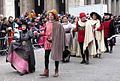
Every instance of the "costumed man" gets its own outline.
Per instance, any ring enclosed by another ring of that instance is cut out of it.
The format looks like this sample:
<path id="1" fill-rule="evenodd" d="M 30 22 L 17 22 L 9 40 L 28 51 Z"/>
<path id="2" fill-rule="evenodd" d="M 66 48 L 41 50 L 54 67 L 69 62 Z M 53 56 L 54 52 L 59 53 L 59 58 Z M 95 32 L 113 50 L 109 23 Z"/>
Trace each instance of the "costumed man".
<path id="1" fill-rule="evenodd" d="M 109 39 L 109 42 L 108 39 L 108 38 L 113 36 L 114 35 L 115 35 L 114 20 L 111 19 L 112 14 L 108 13 L 104 13 L 104 15 L 102 25 L 99 29 L 98 27 L 98 30 L 102 30 L 103 28 L 104 32 L 104 38 L 106 50 L 106 51 L 104 52 L 109 53 L 107 52 L 112 53 L 114 42 L 115 44 L 115 38 L 114 37 Z M 110 47 L 110 49 L 109 51 L 108 43 L 109 43 Z"/>
<path id="2" fill-rule="evenodd" d="M 92 24 L 91 21 L 92 20 L 87 20 L 85 30 L 85 34 L 83 47 L 83 51 L 84 53 L 87 48 L 89 52 L 89 55 L 94 56 L 97 54 L 96 51 L 95 39 L 94 34 L 93 28 L 91 24 Z"/>
<path id="3" fill-rule="evenodd" d="M 101 54 L 105 52 L 106 48 L 105 49 L 104 38 L 104 31 L 103 30 L 101 31 L 96 30 L 101 26 L 101 19 L 100 15 L 95 12 L 92 12 L 90 15 L 92 19 L 91 20 L 91 24 L 93 28 L 95 40 L 96 46 L 97 55 L 94 57 L 99 58 L 101 58 Z"/>
<path id="4" fill-rule="evenodd" d="M 79 15 L 80 19 L 76 24 L 76 29 L 73 31 L 78 31 L 78 40 L 80 47 L 82 59 L 81 64 L 89 64 L 89 56 L 88 49 L 85 50 L 85 52 L 83 52 L 84 39 L 85 35 L 86 21 L 87 23 L 86 16 L 86 15 L 83 11 L 81 14 L 80 12 L 80 17 Z"/>

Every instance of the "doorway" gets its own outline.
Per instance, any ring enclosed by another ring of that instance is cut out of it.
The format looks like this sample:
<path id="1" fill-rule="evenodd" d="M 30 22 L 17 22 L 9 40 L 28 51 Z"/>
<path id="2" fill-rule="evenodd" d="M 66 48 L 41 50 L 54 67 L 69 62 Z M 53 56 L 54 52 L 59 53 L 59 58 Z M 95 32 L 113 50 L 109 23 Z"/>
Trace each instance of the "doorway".
<path id="1" fill-rule="evenodd" d="M 35 10 L 36 14 L 40 14 L 43 13 L 44 9 L 44 0 L 34 0 L 35 8 Z"/>
<path id="2" fill-rule="evenodd" d="M 20 0 L 15 0 L 15 17 L 20 17 Z"/>
<path id="3" fill-rule="evenodd" d="M 65 0 L 56 0 L 56 3 L 58 8 L 59 14 L 65 14 Z"/>

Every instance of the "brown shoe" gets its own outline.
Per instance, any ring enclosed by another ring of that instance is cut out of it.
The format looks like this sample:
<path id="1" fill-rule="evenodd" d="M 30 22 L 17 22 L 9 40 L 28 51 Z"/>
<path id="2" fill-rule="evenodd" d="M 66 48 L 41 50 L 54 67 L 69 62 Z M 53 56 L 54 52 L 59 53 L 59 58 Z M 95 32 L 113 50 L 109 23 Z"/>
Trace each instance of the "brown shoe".
<path id="1" fill-rule="evenodd" d="M 54 73 L 53 77 L 58 77 L 59 76 L 58 71 L 59 70 L 55 69 L 55 75 Z"/>
<path id="2" fill-rule="evenodd" d="M 39 74 L 40 76 L 49 77 L 49 70 L 47 69 L 45 69 L 43 74 Z"/>

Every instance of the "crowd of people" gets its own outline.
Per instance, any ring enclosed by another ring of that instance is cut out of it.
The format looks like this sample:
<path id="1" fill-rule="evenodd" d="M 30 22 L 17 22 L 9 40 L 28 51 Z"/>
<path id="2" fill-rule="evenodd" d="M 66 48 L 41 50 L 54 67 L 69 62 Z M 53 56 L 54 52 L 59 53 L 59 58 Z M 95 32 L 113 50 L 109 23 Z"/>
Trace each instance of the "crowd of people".
<path id="1" fill-rule="evenodd" d="M 44 48 L 45 52 L 44 59 L 45 57 L 44 66 L 45 64 L 44 72 L 39 76 L 43 76 L 48 77 L 49 75 L 49 58 L 51 53 L 51 57 L 55 62 L 55 72 L 54 77 L 58 77 L 59 75 L 59 63 L 60 61 L 65 62 L 69 62 L 71 56 L 77 57 L 81 57 L 82 59 L 81 64 L 89 64 L 89 59 L 91 55 L 94 58 L 101 58 L 101 55 L 105 53 L 112 53 L 113 51 L 113 46 L 115 45 L 116 41 L 115 34 L 116 34 L 120 33 L 120 16 L 114 16 L 110 13 L 104 13 L 103 19 L 98 13 L 94 12 L 90 13 L 89 15 L 81 11 L 78 17 L 72 16 L 68 13 L 60 15 L 55 9 L 53 9 L 48 12 L 45 11 L 41 14 L 36 14 L 33 9 L 31 12 L 27 12 L 22 16 L 20 18 L 16 18 L 14 19 L 11 15 L 8 19 L 2 15 L 0 15 L 0 50 L 3 50 L 8 48 L 8 52 L 6 61 L 11 63 L 11 66 L 16 70 L 22 75 L 35 72 L 35 66 L 34 45 L 38 44 L 39 48 Z"/>

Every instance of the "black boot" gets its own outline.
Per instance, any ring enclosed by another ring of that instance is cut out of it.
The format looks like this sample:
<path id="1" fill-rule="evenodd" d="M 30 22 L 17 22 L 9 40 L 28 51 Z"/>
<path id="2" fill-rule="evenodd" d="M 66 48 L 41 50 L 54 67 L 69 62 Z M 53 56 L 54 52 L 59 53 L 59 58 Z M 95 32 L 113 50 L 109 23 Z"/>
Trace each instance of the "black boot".
<path id="1" fill-rule="evenodd" d="M 98 54 L 98 58 L 101 59 L 101 54 Z"/>
<path id="2" fill-rule="evenodd" d="M 109 53 L 112 53 L 112 51 L 111 49 Z"/>
<path id="3" fill-rule="evenodd" d="M 84 64 L 87 62 L 84 60 L 83 60 L 79 63 Z"/>
<path id="4" fill-rule="evenodd" d="M 87 59 L 85 64 L 89 65 L 87 64 L 89 64 L 89 59 L 88 61 Z"/>
<path id="5" fill-rule="evenodd" d="M 112 53 L 113 45 L 112 46 L 111 44 L 109 53 Z"/>
<path id="6" fill-rule="evenodd" d="M 80 54 L 82 55 L 82 59 L 83 59 L 81 62 L 81 64 L 85 64 L 86 63 L 85 58 L 85 54 Z"/>

